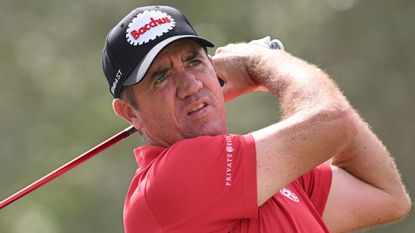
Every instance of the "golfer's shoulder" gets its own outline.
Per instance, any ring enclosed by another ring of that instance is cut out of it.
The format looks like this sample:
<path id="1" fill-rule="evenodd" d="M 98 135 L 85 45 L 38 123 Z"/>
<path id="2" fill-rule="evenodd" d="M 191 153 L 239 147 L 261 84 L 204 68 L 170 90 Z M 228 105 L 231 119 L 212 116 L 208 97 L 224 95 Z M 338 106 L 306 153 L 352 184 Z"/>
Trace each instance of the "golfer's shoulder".
<path id="1" fill-rule="evenodd" d="M 177 142 L 168 148 L 168 152 L 172 153 L 181 152 L 199 152 L 208 151 L 212 152 L 214 151 L 223 152 L 226 148 L 230 149 L 231 146 L 234 150 L 247 145 L 253 145 L 254 141 L 251 135 L 242 135 L 231 134 L 227 135 L 205 136 L 199 136 L 194 138 L 182 140 Z"/>

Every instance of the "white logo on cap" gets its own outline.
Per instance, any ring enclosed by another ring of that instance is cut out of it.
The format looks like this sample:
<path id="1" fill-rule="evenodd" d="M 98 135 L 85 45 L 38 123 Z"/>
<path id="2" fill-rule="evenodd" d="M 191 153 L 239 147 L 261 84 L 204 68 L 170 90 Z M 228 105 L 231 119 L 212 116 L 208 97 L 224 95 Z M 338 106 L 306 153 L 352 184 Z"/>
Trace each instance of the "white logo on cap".
<path id="1" fill-rule="evenodd" d="M 145 11 L 137 15 L 128 26 L 126 33 L 126 37 L 128 42 L 132 45 L 141 45 L 155 39 L 160 36 L 174 28 L 175 22 L 173 18 L 169 15 L 163 12 L 151 10 L 152 11 Z"/>
<path id="2" fill-rule="evenodd" d="M 118 83 L 122 76 L 122 74 L 121 69 L 119 69 L 116 74 L 115 77 L 115 79 L 112 84 L 111 89 L 111 91 L 114 95 L 115 93 L 115 89 Z"/>

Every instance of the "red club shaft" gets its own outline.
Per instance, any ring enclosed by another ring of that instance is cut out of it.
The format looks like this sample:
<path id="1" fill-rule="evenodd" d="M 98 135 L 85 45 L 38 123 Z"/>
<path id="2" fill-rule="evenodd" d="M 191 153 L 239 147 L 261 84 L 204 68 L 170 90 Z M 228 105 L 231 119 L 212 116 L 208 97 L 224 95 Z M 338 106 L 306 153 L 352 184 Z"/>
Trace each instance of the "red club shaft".
<path id="1" fill-rule="evenodd" d="M 137 131 L 132 125 L 122 131 L 115 135 L 98 145 L 88 151 L 65 164 L 43 177 L 24 188 L 2 201 L 0 203 L 0 209 L 10 204 L 24 196 L 29 193 L 46 184 L 52 180 L 62 175 L 68 171 L 74 168 L 103 151 L 134 133 Z"/>

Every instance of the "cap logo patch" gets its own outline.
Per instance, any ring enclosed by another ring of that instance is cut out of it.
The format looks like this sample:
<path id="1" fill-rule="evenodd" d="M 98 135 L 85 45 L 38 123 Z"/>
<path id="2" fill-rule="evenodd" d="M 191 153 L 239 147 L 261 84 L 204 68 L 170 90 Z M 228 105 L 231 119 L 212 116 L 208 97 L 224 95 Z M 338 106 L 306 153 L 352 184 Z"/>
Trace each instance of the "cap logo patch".
<path id="1" fill-rule="evenodd" d="M 130 44 L 135 46 L 140 45 L 147 43 L 152 40 L 156 39 L 157 37 L 162 35 L 173 29 L 175 25 L 174 19 L 169 15 L 165 13 L 160 11 L 151 10 L 149 11 L 145 11 L 137 15 L 128 26 L 126 32 L 126 36 L 127 40 Z"/>
<path id="2" fill-rule="evenodd" d="M 122 75 L 121 69 L 119 69 L 116 74 L 115 77 L 115 79 L 112 84 L 111 89 L 110 89 L 113 94 L 115 94 L 115 90 L 117 86 L 119 81 L 121 78 L 123 74 Z"/>

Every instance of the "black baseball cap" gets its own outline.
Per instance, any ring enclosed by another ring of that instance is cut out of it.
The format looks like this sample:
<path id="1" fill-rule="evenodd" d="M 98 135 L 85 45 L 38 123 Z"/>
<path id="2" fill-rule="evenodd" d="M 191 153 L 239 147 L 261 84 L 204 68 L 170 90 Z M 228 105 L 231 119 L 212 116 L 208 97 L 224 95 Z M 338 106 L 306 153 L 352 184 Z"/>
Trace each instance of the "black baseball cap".
<path id="1" fill-rule="evenodd" d="M 206 39 L 199 37 L 190 23 L 180 11 L 172 7 L 166 6 L 147 6 L 137 8 L 132 11 L 119 22 L 108 34 L 105 43 L 102 55 L 102 64 L 104 73 L 108 82 L 110 91 L 114 98 L 119 98 L 123 87 L 133 85 L 139 83 L 144 77 L 154 60 L 161 50 L 174 41 L 185 38 L 193 39 L 204 47 L 213 47 L 214 45 Z"/>

